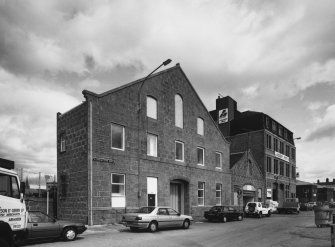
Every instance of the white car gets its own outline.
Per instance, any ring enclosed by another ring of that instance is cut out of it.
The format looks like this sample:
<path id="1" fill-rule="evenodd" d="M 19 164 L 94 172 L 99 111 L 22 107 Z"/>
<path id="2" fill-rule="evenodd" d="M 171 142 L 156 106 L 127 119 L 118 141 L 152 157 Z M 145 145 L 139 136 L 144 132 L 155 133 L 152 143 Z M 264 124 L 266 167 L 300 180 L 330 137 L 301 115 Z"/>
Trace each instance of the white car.
<path id="1" fill-rule="evenodd" d="M 144 229 L 148 229 L 149 231 L 154 232 L 161 228 L 177 227 L 181 227 L 187 230 L 193 221 L 192 216 L 182 215 L 173 209 L 169 207 L 141 207 L 137 213 L 128 213 L 122 216 L 122 222 L 125 226 L 130 227 L 130 230 Z"/>
<path id="2" fill-rule="evenodd" d="M 251 216 L 256 216 L 260 218 L 261 218 L 264 216 L 270 217 L 271 215 L 271 209 L 263 206 L 261 202 L 249 202 L 246 204 L 245 211 L 245 215 L 246 217 Z"/>

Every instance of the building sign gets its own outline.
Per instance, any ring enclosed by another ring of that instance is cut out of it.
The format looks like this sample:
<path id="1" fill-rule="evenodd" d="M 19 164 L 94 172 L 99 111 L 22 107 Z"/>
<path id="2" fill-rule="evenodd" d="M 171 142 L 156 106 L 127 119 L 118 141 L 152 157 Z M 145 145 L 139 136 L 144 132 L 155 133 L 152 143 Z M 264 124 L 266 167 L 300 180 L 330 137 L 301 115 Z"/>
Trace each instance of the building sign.
<path id="1" fill-rule="evenodd" d="M 225 123 L 228 122 L 228 108 L 224 108 L 226 109 L 219 110 L 219 124 Z"/>
<path id="2" fill-rule="evenodd" d="M 275 151 L 275 157 L 279 158 L 287 162 L 289 162 L 289 157 L 284 155 L 280 153 Z"/>
<path id="3" fill-rule="evenodd" d="M 270 199 L 272 198 L 272 190 L 273 189 L 269 188 L 267 190 L 267 198 Z"/>
<path id="4" fill-rule="evenodd" d="M 93 161 L 101 162 L 115 164 L 115 161 L 112 159 L 97 158 L 93 158 Z"/>

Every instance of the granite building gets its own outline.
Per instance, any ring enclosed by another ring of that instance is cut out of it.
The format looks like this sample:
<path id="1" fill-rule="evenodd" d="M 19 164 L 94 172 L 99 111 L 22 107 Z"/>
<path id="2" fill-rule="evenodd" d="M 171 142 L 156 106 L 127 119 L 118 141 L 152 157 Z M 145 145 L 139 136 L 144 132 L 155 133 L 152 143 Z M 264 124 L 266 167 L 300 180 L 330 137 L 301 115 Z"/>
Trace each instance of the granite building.
<path id="1" fill-rule="evenodd" d="M 84 90 L 83 95 L 86 101 L 67 112 L 57 114 L 57 171 L 59 179 L 58 184 L 58 218 L 87 221 L 89 225 L 119 222 L 122 214 L 144 206 L 166 205 L 171 206 L 182 213 L 202 217 L 203 211 L 211 205 L 231 203 L 231 176 L 229 166 L 229 144 L 213 120 L 181 68 L 179 64 L 171 68 L 100 94 Z"/>
<path id="2" fill-rule="evenodd" d="M 296 151 L 292 132 L 279 122 L 262 112 L 249 111 L 241 112 L 237 110 L 237 102 L 229 96 L 225 97 L 219 97 L 216 101 L 216 109 L 210 112 L 211 116 L 217 124 L 223 134 L 231 143 L 231 155 L 251 152 L 262 174 L 264 183 L 264 188 L 260 193 L 263 195 L 257 199 L 264 202 L 267 198 L 278 202 L 280 204 L 287 199 L 296 197 Z M 244 203 L 256 199 L 249 196 L 244 198 Z"/>

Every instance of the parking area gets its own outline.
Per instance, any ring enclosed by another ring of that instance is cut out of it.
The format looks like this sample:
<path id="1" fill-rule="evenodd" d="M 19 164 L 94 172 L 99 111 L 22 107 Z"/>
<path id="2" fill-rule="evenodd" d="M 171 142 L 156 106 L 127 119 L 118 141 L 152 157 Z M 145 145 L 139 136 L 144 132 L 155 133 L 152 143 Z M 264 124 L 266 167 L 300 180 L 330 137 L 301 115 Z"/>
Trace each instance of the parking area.
<path id="1" fill-rule="evenodd" d="M 96 226 L 91 227 L 75 241 L 71 242 L 56 242 L 31 245 L 29 246 L 73 246 L 84 247 L 93 246 L 97 247 L 102 246 L 203 246 L 231 246 L 235 247 L 244 246 L 252 247 L 287 246 L 300 246 L 323 247 L 330 246 L 330 228 L 317 228 L 314 223 L 314 214 L 311 210 L 307 212 L 302 212 L 298 215 L 277 215 L 275 214 L 268 218 L 247 218 L 242 221 L 234 221 L 225 223 L 201 221 L 194 224 L 188 230 L 178 229 L 161 230 L 155 233 L 151 233 L 147 231 L 132 232 L 127 228 L 122 225 Z"/>

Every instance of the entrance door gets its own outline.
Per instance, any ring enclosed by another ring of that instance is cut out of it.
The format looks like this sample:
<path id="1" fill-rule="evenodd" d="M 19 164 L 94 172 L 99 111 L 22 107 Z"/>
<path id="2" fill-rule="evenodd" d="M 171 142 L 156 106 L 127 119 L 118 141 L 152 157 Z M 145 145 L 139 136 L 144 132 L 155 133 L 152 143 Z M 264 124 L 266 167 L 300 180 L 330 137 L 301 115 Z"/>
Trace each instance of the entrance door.
<path id="1" fill-rule="evenodd" d="M 177 183 L 171 183 L 170 186 L 170 199 L 171 207 L 177 211 L 180 212 L 182 211 L 181 204 L 181 184 Z"/>

